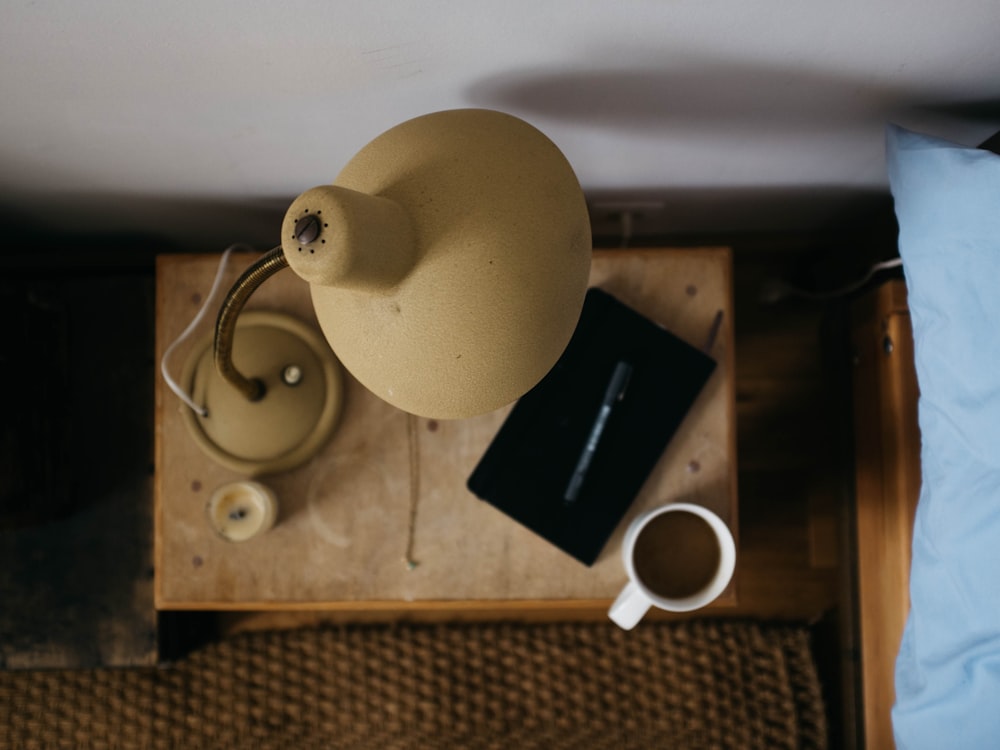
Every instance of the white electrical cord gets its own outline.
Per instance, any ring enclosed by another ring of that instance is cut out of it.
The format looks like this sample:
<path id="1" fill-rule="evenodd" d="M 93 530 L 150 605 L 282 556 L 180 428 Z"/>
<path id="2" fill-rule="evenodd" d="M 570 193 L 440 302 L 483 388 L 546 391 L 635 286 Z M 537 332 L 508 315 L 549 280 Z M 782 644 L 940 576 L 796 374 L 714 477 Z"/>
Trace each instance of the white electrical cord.
<path id="1" fill-rule="evenodd" d="M 189 324 L 176 340 L 170 344 L 164 352 L 160 365 L 161 373 L 168 387 L 180 398 L 182 402 L 202 417 L 208 417 L 208 412 L 206 408 L 196 403 L 193 399 L 171 376 L 168 369 L 169 359 L 177 347 L 189 338 L 194 331 L 199 327 L 208 310 L 212 307 L 223 279 L 230 255 L 235 251 L 241 249 L 251 249 L 241 245 L 232 245 L 223 252 L 211 289 L 194 319 Z"/>
<path id="2" fill-rule="evenodd" d="M 761 303 L 773 304 L 789 296 L 794 296 L 815 301 L 821 301 L 833 299 L 856 291 L 865 285 L 874 275 L 880 271 L 898 267 L 902 265 L 901 257 L 877 263 L 870 267 L 864 276 L 858 280 L 842 287 L 824 292 L 812 292 L 794 287 L 780 280 L 773 279 L 765 282 L 760 294 Z"/>

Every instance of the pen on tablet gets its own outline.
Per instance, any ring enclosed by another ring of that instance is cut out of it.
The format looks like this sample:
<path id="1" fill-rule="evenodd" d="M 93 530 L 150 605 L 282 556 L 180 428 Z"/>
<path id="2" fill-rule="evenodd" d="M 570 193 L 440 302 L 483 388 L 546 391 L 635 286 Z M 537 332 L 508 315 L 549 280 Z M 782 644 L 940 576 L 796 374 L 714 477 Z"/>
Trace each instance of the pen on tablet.
<path id="1" fill-rule="evenodd" d="M 718 336 L 723 318 L 723 310 L 718 310 L 710 327 L 709 334 L 702 350 L 704 353 L 710 355 L 713 347 Z"/>
<path id="2" fill-rule="evenodd" d="M 570 504 L 576 501 L 596 449 L 604 430 L 608 418 L 615 403 L 621 401 L 624 396 L 633 368 L 629 362 L 619 361 L 616 366 L 606 389 L 600 409 L 591 428 L 587 441 L 579 458 L 564 495 L 564 502 Z"/>

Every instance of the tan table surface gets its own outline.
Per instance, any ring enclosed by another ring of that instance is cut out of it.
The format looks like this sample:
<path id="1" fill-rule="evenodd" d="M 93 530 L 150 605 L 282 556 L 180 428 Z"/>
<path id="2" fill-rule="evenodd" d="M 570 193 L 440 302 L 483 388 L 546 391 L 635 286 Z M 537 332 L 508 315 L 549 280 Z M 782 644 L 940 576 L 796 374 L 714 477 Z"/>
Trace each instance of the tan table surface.
<path id="1" fill-rule="evenodd" d="M 410 514 L 410 447 L 406 414 L 376 398 L 347 374 L 345 410 L 337 432 L 317 457 L 297 470 L 263 479 L 280 498 L 279 523 L 265 535 L 241 544 L 228 543 L 215 535 L 206 521 L 205 503 L 214 488 L 241 477 L 205 458 L 189 436 L 181 418 L 182 404 L 159 376 L 156 383 L 155 598 L 159 609 L 328 609 L 370 611 L 429 609 L 447 613 L 483 609 L 606 607 L 626 581 L 619 551 L 628 520 L 649 507 L 682 499 L 703 504 L 718 513 L 735 532 L 737 518 L 731 252 L 726 248 L 595 251 L 590 284 L 599 286 L 695 346 L 704 347 L 719 310 L 723 315 L 711 352 L 719 366 L 594 566 L 586 567 L 470 493 L 465 482 L 510 409 L 456 422 L 418 419 L 419 490 L 414 537 L 414 571 L 403 564 Z M 157 258 L 157 357 L 181 334 L 209 292 L 220 256 L 169 255 Z M 265 282 L 246 307 L 285 311 L 315 325 L 307 285 L 288 270 Z M 175 351 L 169 366 L 176 378 L 198 335 Z M 249 255 L 233 255 L 225 282 L 230 283 L 249 262 Z M 733 605 L 736 599 L 735 582 L 713 606 Z"/>

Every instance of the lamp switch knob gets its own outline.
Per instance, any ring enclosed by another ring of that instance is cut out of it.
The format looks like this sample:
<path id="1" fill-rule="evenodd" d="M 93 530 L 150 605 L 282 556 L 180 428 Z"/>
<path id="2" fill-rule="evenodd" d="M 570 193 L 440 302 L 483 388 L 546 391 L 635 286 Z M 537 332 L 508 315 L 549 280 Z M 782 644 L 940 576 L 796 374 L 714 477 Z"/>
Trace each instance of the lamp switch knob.
<path id="1" fill-rule="evenodd" d="M 297 241 L 302 245 L 306 245 L 312 242 L 318 238 L 321 232 L 322 225 L 319 217 L 314 214 L 306 214 L 297 221 L 294 228 L 294 235 Z"/>

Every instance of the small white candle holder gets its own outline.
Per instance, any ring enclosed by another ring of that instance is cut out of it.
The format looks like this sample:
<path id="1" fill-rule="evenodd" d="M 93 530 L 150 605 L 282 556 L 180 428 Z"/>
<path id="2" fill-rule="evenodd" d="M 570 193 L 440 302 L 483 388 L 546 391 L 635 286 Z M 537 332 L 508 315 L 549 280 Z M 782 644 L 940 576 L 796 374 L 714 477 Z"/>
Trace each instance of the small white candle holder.
<path id="1" fill-rule="evenodd" d="M 226 484 L 216 489 L 212 494 L 206 507 L 209 522 L 218 535 L 230 542 L 243 542 L 261 535 L 270 529 L 275 523 L 278 509 L 277 497 L 271 489 L 257 482 L 246 480 Z"/>

